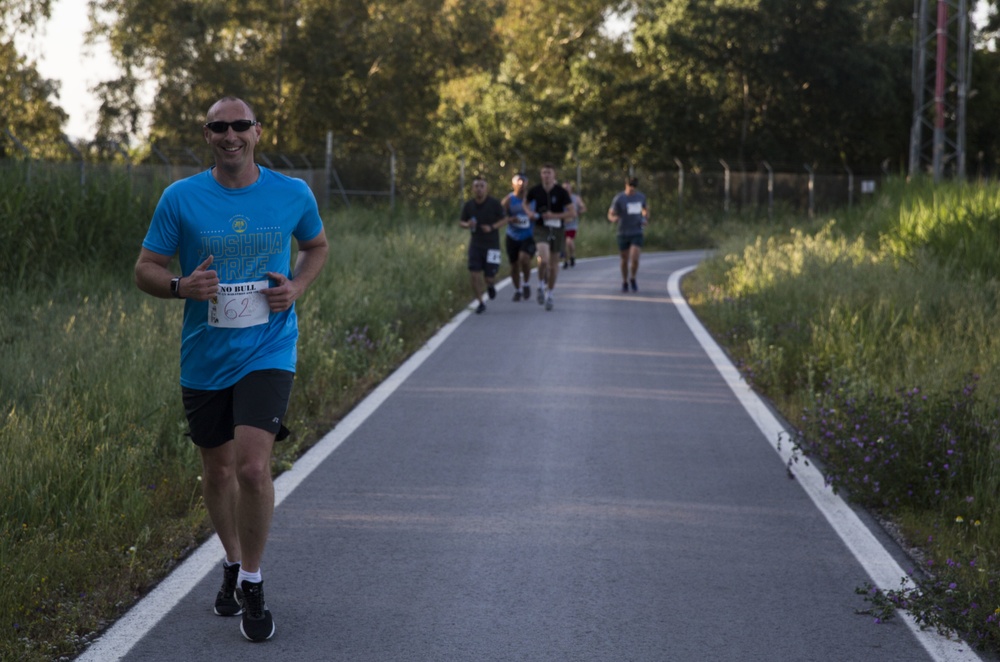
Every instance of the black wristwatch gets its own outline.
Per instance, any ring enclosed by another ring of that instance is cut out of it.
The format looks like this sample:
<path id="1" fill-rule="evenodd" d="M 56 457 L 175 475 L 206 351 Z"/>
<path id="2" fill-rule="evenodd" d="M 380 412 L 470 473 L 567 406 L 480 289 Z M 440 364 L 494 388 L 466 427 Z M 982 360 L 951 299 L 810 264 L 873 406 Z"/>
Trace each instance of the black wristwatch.
<path id="1" fill-rule="evenodd" d="M 173 296 L 178 299 L 182 298 L 179 289 L 179 284 L 181 279 L 180 275 L 171 279 L 170 284 L 170 291 Z"/>

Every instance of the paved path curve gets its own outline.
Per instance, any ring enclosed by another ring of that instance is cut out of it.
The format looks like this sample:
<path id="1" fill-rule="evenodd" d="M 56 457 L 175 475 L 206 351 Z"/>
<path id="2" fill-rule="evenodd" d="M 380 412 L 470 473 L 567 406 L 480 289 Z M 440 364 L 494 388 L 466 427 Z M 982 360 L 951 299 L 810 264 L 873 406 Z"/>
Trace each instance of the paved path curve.
<path id="1" fill-rule="evenodd" d="M 704 257 L 700 252 L 644 254 L 638 293 L 620 293 L 617 258 L 586 259 L 561 275 L 551 313 L 534 302 L 510 302 L 511 289 L 504 286 L 483 316 L 463 312 L 374 392 L 276 483 L 279 502 L 263 569 L 268 600 L 278 631 L 266 644 L 249 644 L 239 634 L 238 622 L 211 614 L 222 552 L 215 538 L 204 545 L 90 648 L 81 660 L 107 660 L 584 661 L 978 661 L 965 645 L 921 632 L 904 618 L 880 626 L 854 611 L 866 606 L 854 590 L 870 578 L 895 589 L 907 562 L 876 527 L 828 492 L 814 470 L 800 467 L 798 480 L 789 480 L 780 446 L 781 423 L 745 386 L 678 296 L 678 277 Z"/>

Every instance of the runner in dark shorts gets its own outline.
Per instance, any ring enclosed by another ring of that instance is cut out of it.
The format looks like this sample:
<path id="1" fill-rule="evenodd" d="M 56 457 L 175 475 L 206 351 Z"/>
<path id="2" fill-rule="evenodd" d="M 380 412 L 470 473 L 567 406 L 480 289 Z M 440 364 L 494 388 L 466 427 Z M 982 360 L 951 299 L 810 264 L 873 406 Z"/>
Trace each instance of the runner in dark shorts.
<path id="1" fill-rule="evenodd" d="M 282 423 L 288 405 L 295 373 L 282 370 L 270 369 L 250 372 L 234 385 L 223 390 L 202 390 L 182 388 L 183 401 L 189 424 L 192 441 L 201 448 L 215 448 L 232 440 L 235 426 L 246 425 L 275 433 L 277 441 L 285 439 L 289 433 Z"/>
<path id="2" fill-rule="evenodd" d="M 620 253 L 620 267 L 622 279 L 622 292 L 637 291 L 636 277 L 643 243 L 643 231 L 649 220 L 649 211 L 646 196 L 637 189 L 638 181 L 635 177 L 626 177 L 624 190 L 615 196 L 608 211 L 607 220 L 618 225 L 617 237 Z"/>
<path id="3" fill-rule="evenodd" d="M 530 282 L 532 262 L 537 250 L 533 235 L 533 226 L 537 215 L 533 207 L 526 202 L 527 176 L 521 172 L 512 177 L 512 191 L 505 196 L 501 203 L 509 219 L 505 234 L 505 246 L 511 270 L 511 279 L 514 290 L 513 301 L 529 300 L 531 291 Z"/>
<path id="4" fill-rule="evenodd" d="M 564 248 L 564 221 L 576 215 L 571 195 L 556 181 L 555 165 L 546 162 L 540 170 L 541 183 L 529 190 L 526 200 L 538 214 L 534 231 L 534 236 L 537 247 L 539 278 L 541 282 L 537 298 L 538 304 L 544 304 L 547 311 L 554 309 L 553 292 L 558 274 L 559 254 Z"/>
<path id="5" fill-rule="evenodd" d="M 473 179 L 472 187 L 473 197 L 465 202 L 461 211 L 459 225 L 470 231 L 468 254 L 468 267 L 471 285 L 477 301 L 476 313 L 481 314 L 487 309 L 482 295 L 485 290 L 491 300 L 496 296 L 494 280 L 502 260 L 498 229 L 507 224 L 508 219 L 500 202 L 488 194 L 488 185 L 484 177 L 478 176 Z"/>

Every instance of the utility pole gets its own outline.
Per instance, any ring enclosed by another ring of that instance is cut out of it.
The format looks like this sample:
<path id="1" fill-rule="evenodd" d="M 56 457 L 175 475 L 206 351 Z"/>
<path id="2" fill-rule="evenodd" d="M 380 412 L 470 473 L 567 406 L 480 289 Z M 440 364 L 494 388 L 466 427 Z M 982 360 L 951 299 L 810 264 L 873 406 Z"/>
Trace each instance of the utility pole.
<path id="1" fill-rule="evenodd" d="M 969 37 L 969 0 L 914 0 L 914 37 L 912 67 L 913 114 L 912 118 L 908 174 L 912 178 L 929 171 L 937 183 L 949 169 L 959 180 L 966 177 L 966 124 L 968 89 L 971 72 L 971 41 Z"/>

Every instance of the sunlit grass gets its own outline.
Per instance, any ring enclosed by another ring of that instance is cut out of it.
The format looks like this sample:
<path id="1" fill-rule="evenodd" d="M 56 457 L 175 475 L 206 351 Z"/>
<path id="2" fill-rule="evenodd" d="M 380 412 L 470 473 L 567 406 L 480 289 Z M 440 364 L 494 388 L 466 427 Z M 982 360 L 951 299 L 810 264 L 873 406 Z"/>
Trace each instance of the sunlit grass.
<path id="1" fill-rule="evenodd" d="M 883 198 L 849 216 L 766 236 L 751 234 L 732 238 L 684 284 L 697 312 L 734 357 L 748 381 L 775 401 L 799 434 L 796 449 L 819 463 L 830 485 L 897 524 L 911 546 L 922 549 L 928 563 L 916 567 L 922 592 L 874 592 L 868 598 L 883 608 L 903 603 L 928 625 L 955 629 L 986 649 L 1000 650 L 996 609 L 1000 604 L 1000 558 L 998 442 L 1000 437 L 1000 357 L 995 330 L 1000 327 L 1000 255 L 995 238 L 1000 190 L 995 186 L 925 186 L 892 185 Z"/>

